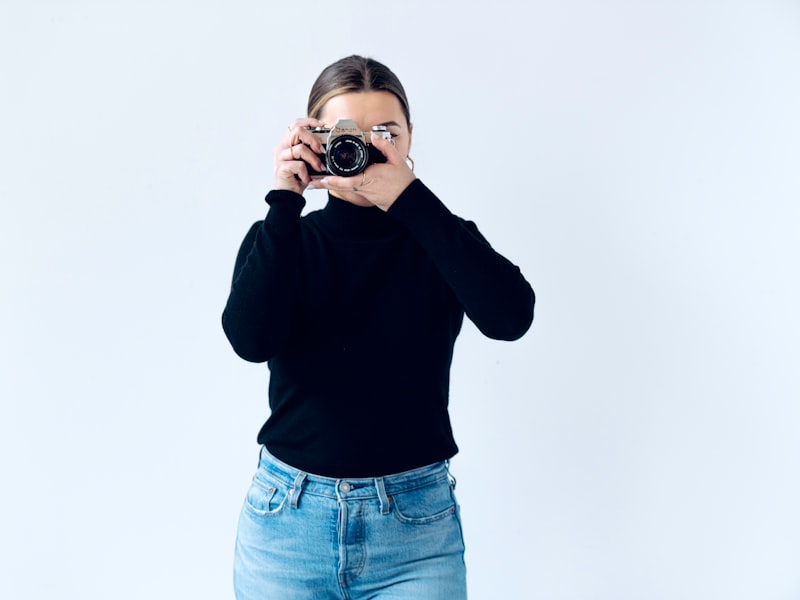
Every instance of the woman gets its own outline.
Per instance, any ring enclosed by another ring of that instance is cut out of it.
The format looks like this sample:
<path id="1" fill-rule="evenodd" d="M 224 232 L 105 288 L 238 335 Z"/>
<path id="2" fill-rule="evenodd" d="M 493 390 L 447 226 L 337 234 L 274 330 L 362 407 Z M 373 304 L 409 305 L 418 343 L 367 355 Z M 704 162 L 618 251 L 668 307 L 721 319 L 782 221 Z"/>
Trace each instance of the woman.
<path id="1" fill-rule="evenodd" d="M 223 328 L 236 353 L 250 362 L 268 361 L 270 416 L 259 432 L 260 460 L 241 513 L 237 534 L 234 577 L 238 599 L 413 598 L 457 600 L 466 596 L 463 536 L 447 462 L 457 451 L 448 416 L 449 373 L 454 343 L 466 314 L 487 337 L 514 341 L 527 331 L 533 319 L 534 293 L 518 268 L 492 249 L 473 224 L 453 215 L 408 167 L 412 128 L 408 103 L 402 84 L 388 68 L 374 60 L 353 55 L 333 63 L 320 74 L 309 96 L 308 117 L 296 120 L 275 150 L 275 185 L 266 198 L 268 214 L 249 229 L 236 259 L 232 287 L 223 315 Z M 310 175 L 325 170 L 322 143 L 312 128 L 331 126 L 344 119 L 352 120 L 363 132 L 382 125 L 391 136 L 371 135 L 370 143 L 386 158 L 353 177 Z M 305 203 L 302 193 L 311 187 L 329 190 L 325 208 L 300 216 Z"/>

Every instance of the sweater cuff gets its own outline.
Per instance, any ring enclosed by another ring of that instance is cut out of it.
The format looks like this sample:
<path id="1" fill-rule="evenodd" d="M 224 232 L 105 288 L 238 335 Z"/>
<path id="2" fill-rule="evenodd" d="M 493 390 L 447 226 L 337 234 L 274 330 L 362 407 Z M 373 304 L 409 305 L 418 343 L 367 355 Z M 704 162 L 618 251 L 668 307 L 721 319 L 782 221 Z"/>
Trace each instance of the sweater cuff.
<path id="1" fill-rule="evenodd" d="M 286 210 L 294 212 L 299 215 L 306 204 L 306 200 L 302 195 L 290 190 L 272 190 L 265 196 L 265 202 L 273 209 Z"/>

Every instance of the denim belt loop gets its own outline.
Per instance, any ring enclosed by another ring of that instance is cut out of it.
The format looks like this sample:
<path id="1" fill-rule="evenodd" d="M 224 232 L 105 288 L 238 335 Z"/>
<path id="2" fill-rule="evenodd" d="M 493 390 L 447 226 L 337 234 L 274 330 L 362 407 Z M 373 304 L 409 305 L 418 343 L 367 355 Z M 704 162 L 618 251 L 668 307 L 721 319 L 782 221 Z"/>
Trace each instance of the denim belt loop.
<path id="1" fill-rule="evenodd" d="M 379 477 L 375 479 L 375 484 L 379 499 L 380 503 L 381 513 L 383 515 L 389 514 L 390 510 L 389 499 L 386 493 L 383 477 Z"/>
<path id="2" fill-rule="evenodd" d="M 450 459 L 444 461 L 447 474 L 451 489 L 455 490 L 457 481 L 455 477 L 452 474 L 450 470 Z"/>
<path id="3" fill-rule="evenodd" d="M 301 471 L 299 472 L 294 481 L 293 486 L 289 492 L 291 496 L 290 507 L 294 509 L 298 508 L 298 504 L 302 489 L 303 482 L 306 480 L 307 474 Z"/>

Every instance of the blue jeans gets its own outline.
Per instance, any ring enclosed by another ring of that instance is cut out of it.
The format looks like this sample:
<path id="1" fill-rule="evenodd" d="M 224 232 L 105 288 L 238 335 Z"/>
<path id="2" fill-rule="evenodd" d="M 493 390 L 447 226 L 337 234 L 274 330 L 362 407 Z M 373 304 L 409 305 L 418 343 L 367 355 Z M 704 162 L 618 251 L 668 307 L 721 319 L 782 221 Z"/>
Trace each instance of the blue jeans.
<path id="1" fill-rule="evenodd" d="M 466 576 L 463 539 L 458 505 L 453 492 L 454 483 L 444 462 L 389 476 L 365 479 L 334 479 L 304 473 L 279 461 L 262 448 L 258 468 L 247 493 L 239 520 L 234 559 L 234 586 L 237 600 L 267 600 L 387 599 L 462 600 L 466 598 Z"/>

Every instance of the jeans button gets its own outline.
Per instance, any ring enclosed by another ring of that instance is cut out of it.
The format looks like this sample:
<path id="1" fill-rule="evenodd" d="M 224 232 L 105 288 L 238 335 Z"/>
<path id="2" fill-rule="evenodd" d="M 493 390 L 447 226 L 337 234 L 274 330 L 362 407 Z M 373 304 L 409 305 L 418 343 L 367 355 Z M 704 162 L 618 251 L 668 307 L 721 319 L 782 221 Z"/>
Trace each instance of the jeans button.
<path id="1" fill-rule="evenodd" d="M 352 488 L 351 489 L 351 485 L 348 482 L 344 481 L 339 483 L 339 488 L 341 493 L 346 494 L 350 492 Z"/>

